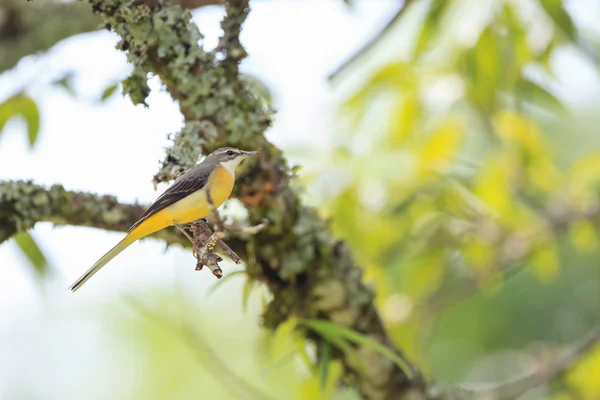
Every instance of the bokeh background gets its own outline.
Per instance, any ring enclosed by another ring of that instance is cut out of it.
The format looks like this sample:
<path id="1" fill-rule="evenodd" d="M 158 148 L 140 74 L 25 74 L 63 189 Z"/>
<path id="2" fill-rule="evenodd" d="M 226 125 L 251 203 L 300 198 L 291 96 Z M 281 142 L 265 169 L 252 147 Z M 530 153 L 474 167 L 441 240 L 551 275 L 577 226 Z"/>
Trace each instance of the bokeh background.
<path id="1" fill-rule="evenodd" d="M 298 165 L 307 201 L 330 218 L 336 235 L 347 240 L 377 291 L 377 304 L 393 339 L 426 374 L 445 387 L 481 388 L 512 381 L 530 373 L 559 349 L 571 344 L 600 322 L 600 132 L 600 3 L 594 0 L 551 1 L 509 0 L 414 1 L 380 40 L 330 80 L 328 75 L 381 31 L 402 4 L 395 0 L 356 0 L 349 5 L 340 0 L 255 0 L 241 37 L 250 56 L 241 69 L 268 89 L 272 106 L 278 111 L 268 137 Z M 0 399 L 314 399 L 359 399 L 351 389 L 337 389 L 335 365 L 324 390 L 310 365 L 312 350 L 285 325 L 273 334 L 260 329 L 260 314 L 267 290 L 247 283 L 237 266 L 224 263 L 226 278 L 218 283 L 208 271 L 196 272 L 190 252 L 149 238 L 130 247 L 74 296 L 65 288 L 123 235 L 92 229 L 38 223 L 34 230 L 0 245 Z M 46 185 L 61 183 L 68 189 L 116 195 L 120 201 L 150 203 L 158 194 L 150 181 L 169 142 L 166 135 L 179 129 L 183 118 L 156 78 L 152 80 L 148 108 L 134 107 L 115 85 L 131 71 L 122 53 L 115 49 L 116 35 L 99 30 L 66 39 L 41 56 L 28 57 L 0 75 L 0 101 L 7 103 L 19 92 L 33 100 L 39 110 L 39 130 L 33 139 L 31 113 L 22 118 L 0 112 L 6 123 L 0 133 L 0 180 L 27 179 Z M 594 351 L 559 383 L 543 385 L 526 394 L 526 398 L 600 398 L 600 349 Z M 212 5 L 192 12 L 209 48 L 217 44 L 224 9 Z M 242 213 L 236 204 L 229 203 L 224 212 Z"/>

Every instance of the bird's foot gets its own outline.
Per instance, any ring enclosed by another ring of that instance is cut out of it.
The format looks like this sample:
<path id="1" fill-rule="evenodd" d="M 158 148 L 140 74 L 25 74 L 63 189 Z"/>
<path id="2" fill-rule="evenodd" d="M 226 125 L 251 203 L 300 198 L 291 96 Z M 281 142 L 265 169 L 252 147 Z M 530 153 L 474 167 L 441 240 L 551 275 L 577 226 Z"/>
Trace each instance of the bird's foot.
<path id="1" fill-rule="evenodd" d="M 174 225 L 179 231 L 183 233 L 186 237 L 192 244 L 194 243 L 194 239 L 188 234 L 184 227 L 176 222 L 175 221 Z"/>

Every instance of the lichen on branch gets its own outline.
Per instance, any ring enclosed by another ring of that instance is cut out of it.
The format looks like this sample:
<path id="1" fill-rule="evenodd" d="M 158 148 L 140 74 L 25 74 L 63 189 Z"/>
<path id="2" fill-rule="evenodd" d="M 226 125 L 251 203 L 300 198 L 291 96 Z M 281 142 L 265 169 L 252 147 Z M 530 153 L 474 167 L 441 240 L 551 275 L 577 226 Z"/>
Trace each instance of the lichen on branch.
<path id="1" fill-rule="evenodd" d="M 28 181 L 0 181 L 0 244 L 18 232 L 33 228 L 37 222 L 51 222 L 57 225 L 65 225 L 93 227 L 111 231 L 124 232 L 139 219 L 147 207 L 141 205 L 120 203 L 114 196 L 100 195 L 83 192 L 69 191 L 60 185 L 53 185 L 49 189 Z M 183 236 L 169 230 L 163 230 L 154 236 L 171 243 L 189 245 Z"/>

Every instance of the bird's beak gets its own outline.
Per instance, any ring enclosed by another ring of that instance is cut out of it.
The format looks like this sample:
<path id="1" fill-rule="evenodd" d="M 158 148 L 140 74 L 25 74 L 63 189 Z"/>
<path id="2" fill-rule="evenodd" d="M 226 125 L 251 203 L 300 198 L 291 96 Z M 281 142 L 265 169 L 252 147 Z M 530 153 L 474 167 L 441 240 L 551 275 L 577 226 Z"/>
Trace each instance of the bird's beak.
<path id="1" fill-rule="evenodd" d="M 259 154 L 259 152 L 255 151 L 243 151 L 242 153 L 246 156 L 253 156 Z"/>

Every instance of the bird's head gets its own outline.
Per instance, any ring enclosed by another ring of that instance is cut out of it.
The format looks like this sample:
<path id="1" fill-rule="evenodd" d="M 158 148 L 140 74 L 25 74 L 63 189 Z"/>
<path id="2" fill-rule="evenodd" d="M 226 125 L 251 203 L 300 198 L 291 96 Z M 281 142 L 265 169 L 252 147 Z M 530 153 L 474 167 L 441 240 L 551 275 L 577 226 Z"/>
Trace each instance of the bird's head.
<path id="1" fill-rule="evenodd" d="M 216 150 L 207 157 L 207 160 L 211 159 L 210 160 L 220 165 L 225 168 L 228 172 L 234 176 L 236 168 L 241 161 L 247 157 L 252 156 L 259 153 L 255 151 L 246 151 L 231 147 L 224 147 Z"/>

